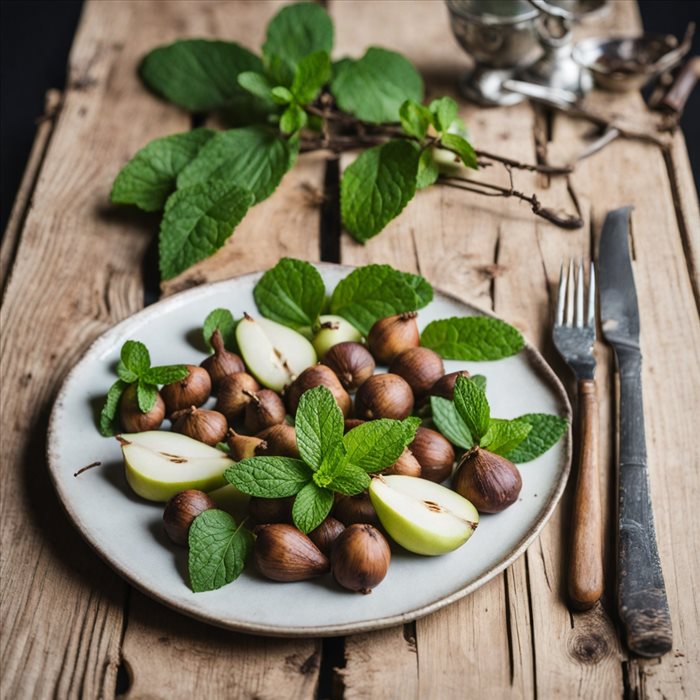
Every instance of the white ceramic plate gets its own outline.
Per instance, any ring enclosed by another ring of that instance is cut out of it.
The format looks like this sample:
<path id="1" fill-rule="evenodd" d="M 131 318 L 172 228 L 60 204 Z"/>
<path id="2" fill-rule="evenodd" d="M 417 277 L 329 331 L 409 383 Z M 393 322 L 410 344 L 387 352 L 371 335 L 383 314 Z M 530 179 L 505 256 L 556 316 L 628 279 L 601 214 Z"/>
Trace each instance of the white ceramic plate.
<path id="1" fill-rule="evenodd" d="M 394 547 L 391 565 L 385 580 L 369 595 L 352 594 L 337 587 L 329 576 L 306 582 L 282 584 L 264 580 L 249 567 L 238 580 L 216 591 L 195 594 L 188 588 L 186 551 L 171 544 L 162 531 L 162 505 L 143 501 L 128 490 L 122 471 L 121 450 L 116 440 L 100 437 L 93 414 L 115 377 L 114 370 L 122 344 L 128 339 L 142 340 L 151 351 L 153 364 L 198 363 L 205 357 L 189 342 L 211 309 L 225 306 L 238 318 L 244 310 L 255 310 L 252 291 L 260 272 L 186 291 L 145 309 L 106 332 L 91 347 L 66 379 L 51 415 L 48 456 L 50 472 L 63 505 L 86 540 L 119 574 L 151 597 L 187 615 L 233 630 L 279 636 L 311 636 L 338 635 L 392 626 L 428 614 L 468 594 L 502 571 L 524 552 L 550 516 L 564 488 L 570 467 L 571 445 L 570 433 L 538 460 L 522 465 L 523 488 L 518 502 L 501 514 L 483 516 L 477 531 L 461 549 L 440 557 L 419 557 Z M 492 363 L 446 362 L 446 372 L 464 368 L 487 377 L 487 393 L 494 416 L 508 418 L 530 412 L 548 412 L 570 417 L 570 406 L 562 385 L 537 351 L 528 345 L 516 356 Z M 433 319 L 484 313 L 437 291 L 433 302 L 418 314 L 421 328 Z M 321 263 L 318 267 L 330 291 L 352 268 Z M 76 470 L 95 461 L 103 465 L 75 477 Z"/>

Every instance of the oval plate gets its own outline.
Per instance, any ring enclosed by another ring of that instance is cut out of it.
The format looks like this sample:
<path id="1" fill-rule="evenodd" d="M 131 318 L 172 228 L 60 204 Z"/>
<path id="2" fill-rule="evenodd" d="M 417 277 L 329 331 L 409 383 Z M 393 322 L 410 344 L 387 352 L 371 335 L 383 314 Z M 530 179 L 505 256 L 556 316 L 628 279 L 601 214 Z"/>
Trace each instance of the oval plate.
<path id="1" fill-rule="evenodd" d="M 130 491 L 123 477 L 121 451 L 117 441 L 100 436 L 94 416 L 115 376 L 114 370 L 122 344 L 128 339 L 139 339 L 150 348 L 153 364 L 198 363 L 206 356 L 188 341 L 200 334 L 203 320 L 212 309 L 225 306 L 238 318 L 246 310 L 255 310 L 253 288 L 262 273 L 255 273 L 189 290 L 155 304 L 113 327 L 96 341 L 67 377 L 49 420 L 49 470 L 62 504 L 86 540 L 107 563 L 138 589 L 171 608 L 214 625 L 245 632 L 279 636 L 322 636 L 347 634 L 387 627 L 414 620 L 461 598 L 490 580 L 521 555 L 546 523 L 562 493 L 571 467 L 571 432 L 540 458 L 521 466 L 523 486 L 519 501 L 499 515 L 484 515 L 474 536 L 459 550 L 440 557 L 419 557 L 394 546 L 391 566 L 385 580 L 368 596 L 352 594 L 339 588 L 329 576 L 306 582 L 280 584 L 264 580 L 249 566 L 238 580 L 216 591 L 194 594 L 188 587 L 186 550 L 170 543 L 162 529 L 162 505 L 141 500 Z M 564 388 L 542 357 L 529 343 L 517 356 L 494 362 L 446 362 L 446 372 L 464 368 L 487 377 L 487 392 L 494 417 L 509 418 L 532 412 L 554 413 L 570 419 L 571 410 Z M 431 320 L 464 315 L 484 315 L 483 311 L 436 291 L 434 301 L 418 315 L 421 329 Z M 353 268 L 319 263 L 319 268 L 329 291 Z M 95 461 L 102 465 L 75 477 L 76 470 Z"/>

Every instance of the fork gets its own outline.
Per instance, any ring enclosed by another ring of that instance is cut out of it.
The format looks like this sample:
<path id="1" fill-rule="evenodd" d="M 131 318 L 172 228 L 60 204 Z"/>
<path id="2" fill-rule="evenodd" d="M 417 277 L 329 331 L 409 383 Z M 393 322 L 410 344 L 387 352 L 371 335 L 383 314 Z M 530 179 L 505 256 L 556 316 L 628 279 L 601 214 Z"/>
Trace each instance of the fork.
<path id="1" fill-rule="evenodd" d="M 596 336 L 596 297 L 594 264 L 590 263 L 588 291 L 586 295 L 584 265 L 581 259 L 575 275 L 573 259 L 566 267 L 562 261 L 553 335 L 554 345 L 577 379 L 580 438 L 579 462 L 572 516 L 572 534 L 568 584 L 569 597 L 574 607 L 583 610 L 591 608 L 601 597 L 604 586 L 603 573 L 602 516 L 599 475 L 598 443 L 599 417 L 594 375 L 596 364 L 593 347 Z M 586 300 L 584 311 L 584 295 Z"/>

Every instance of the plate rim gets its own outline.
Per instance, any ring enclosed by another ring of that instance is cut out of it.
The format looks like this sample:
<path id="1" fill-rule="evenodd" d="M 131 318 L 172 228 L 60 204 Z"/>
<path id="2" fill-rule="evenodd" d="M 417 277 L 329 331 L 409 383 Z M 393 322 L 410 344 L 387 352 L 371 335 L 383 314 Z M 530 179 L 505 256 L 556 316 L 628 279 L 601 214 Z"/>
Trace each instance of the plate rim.
<path id="1" fill-rule="evenodd" d="M 49 475 L 62 508 L 85 542 L 111 569 L 146 596 L 181 614 L 217 627 L 238 632 L 285 638 L 298 638 L 340 636 L 383 629 L 413 621 L 426 616 L 461 599 L 484 585 L 515 562 L 536 539 L 552 515 L 566 487 L 572 466 L 572 410 L 568 395 L 560 379 L 541 354 L 526 338 L 522 350 L 532 368 L 553 390 L 569 426 L 564 436 L 562 456 L 559 463 L 558 480 L 532 529 L 499 561 L 469 584 L 430 603 L 406 612 L 366 621 L 303 627 L 285 627 L 280 625 L 256 624 L 224 620 L 173 600 L 140 583 L 136 575 L 112 560 L 109 556 L 89 534 L 89 528 L 83 525 L 64 494 L 58 475 L 58 460 L 53 437 L 69 385 L 77 371 L 93 352 L 113 335 L 118 337 L 121 328 L 137 320 L 159 315 L 159 311 L 165 307 L 178 307 L 190 297 L 205 296 L 205 292 L 229 284 L 233 281 L 260 276 L 266 269 L 237 275 L 183 290 L 143 308 L 111 326 L 92 341 L 64 378 L 52 407 L 47 432 L 48 439 L 46 452 Z M 479 315 L 500 319 L 498 315 L 471 302 L 433 286 L 435 293 L 474 311 Z M 359 267 L 345 264 L 309 261 L 315 268 L 351 271 Z"/>

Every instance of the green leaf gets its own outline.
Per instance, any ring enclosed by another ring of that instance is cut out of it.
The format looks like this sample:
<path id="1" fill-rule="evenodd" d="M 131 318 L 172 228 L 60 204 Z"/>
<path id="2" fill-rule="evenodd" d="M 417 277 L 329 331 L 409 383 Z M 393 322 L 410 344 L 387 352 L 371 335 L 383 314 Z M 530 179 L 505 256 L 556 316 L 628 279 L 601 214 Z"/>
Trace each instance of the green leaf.
<path id="1" fill-rule="evenodd" d="M 224 474 L 225 479 L 244 493 L 254 496 L 269 498 L 278 498 L 296 495 L 311 479 L 312 473 L 308 466 L 301 460 L 283 457 L 253 457 L 241 461 L 236 465 L 228 468 Z"/>
<path id="2" fill-rule="evenodd" d="M 331 91 L 342 111 L 349 113 L 363 121 L 374 123 L 398 122 L 401 105 L 407 100 L 421 102 L 423 95 L 423 82 L 420 75 L 413 65 L 401 54 L 377 47 L 370 47 L 361 59 L 347 62 L 337 68 L 331 84 Z"/>
<path id="3" fill-rule="evenodd" d="M 314 101 L 322 88 L 331 79 L 332 69 L 329 53 L 325 51 L 317 51 L 302 58 L 296 68 L 294 80 L 291 87 L 291 91 L 299 105 L 305 105 Z"/>
<path id="4" fill-rule="evenodd" d="M 553 446 L 568 431 L 568 420 L 555 415 L 538 413 L 519 416 L 517 421 L 526 422 L 533 427 L 523 442 L 517 447 L 503 456 L 516 463 L 523 463 L 533 460 L 543 454 Z"/>
<path id="5" fill-rule="evenodd" d="M 217 179 L 223 180 L 229 185 L 236 185 L 253 193 L 257 202 L 262 201 L 274 191 L 283 176 L 292 165 L 296 157 L 297 149 L 293 144 L 280 138 L 274 130 L 261 126 L 252 126 L 220 132 L 203 147 L 196 158 L 180 174 L 177 181 L 178 188 L 183 188 Z"/>
<path id="6" fill-rule="evenodd" d="M 432 287 L 422 277 L 401 272 L 388 265 L 371 264 L 356 269 L 338 283 L 332 294 L 330 305 L 330 313 L 342 316 L 366 336 L 376 320 L 399 313 L 416 310 L 426 305 L 432 297 Z"/>
<path id="7" fill-rule="evenodd" d="M 267 318 L 295 329 L 306 326 L 313 326 L 321 313 L 325 299 L 325 285 L 319 271 L 308 262 L 291 258 L 282 258 L 274 267 L 266 271 L 254 288 L 254 300 L 261 314 Z"/>
<path id="8" fill-rule="evenodd" d="M 252 71 L 247 71 L 239 74 L 237 79 L 240 86 L 245 90 L 263 100 L 269 101 L 273 102 L 272 90 L 273 86 L 264 74 Z"/>
<path id="9" fill-rule="evenodd" d="M 432 148 L 427 148 L 421 152 L 419 160 L 416 185 L 417 189 L 423 189 L 435 183 L 439 175 L 439 167 L 434 158 Z"/>
<path id="10" fill-rule="evenodd" d="M 456 317 L 430 322 L 421 335 L 421 345 L 430 348 L 446 359 L 476 361 L 499 360 L 517 353 L 524 347 L 524 339 L 516 328 L 498 319 L 482 316 L 470 316 L 466 317 Z"/>
<path id="11" fill-rule="evenodd" d="M 486 391 L 486 386 L 487 380 L 485 376 L 481 375 L 472 375 L 469 379 L 477 385 L 482 391 Z"/>
<path id="12" fill-rule="evenodd" d="M 296 496 L 292 510 L 292 518 L 296 527 L 304 533 L 308 533 L 317 527 L 329 514 L 334 502 L 333 492 L 325 488 L 319 487 L 313 482 L 309 482 Z"/>
<path id="13" fill-rule="evenodd" d="M 531 431 L 532 427 L 530 423 L 517 419 L 512 420 L 496 419 L 492 419 L 487 432 L 481 439 L 480 446 L 493 453 L 505 456 L 523 442 Z"/>
<path id="14" fill-rule="evenodd" d="M 468 168 L 478 169 L 478 165 L 476 153 L 471 145 L 467 140 L 456 134 L 443 134 L 440 139 L 441 145 L 450 150 L 454 151 Z"/>
<path id="15" fill-rule="evenodd" d="M 120 359 L 117 365 L 116 371 L 119 378 L 128 384 L 132 383 L 138 379 L 138 375 L 134 372 L 126 367 L 121 359 Z"/>
<path id="16" fill-rule="evenodd" d="M 242 572 L 253 547 L 253 535 L 236 523 L 228 513 L 214 508 L 201 513 L 195 518 L 190 527 L 188 538 L 189 553 L 188 558 L 188 569 L 192 589 L 195 593 L 218 589 L 236 579 Z"/>
<path id="17" fill-rule="evenodd" d="M 274 100 L 277 104 L 287 104 L 292 102 L 294 98 L 290 90 L 285 87 L 281 86 L 277 86 L 272 89 L 272 96 Z"/>
<path id="18" fill-rule="evenodd" d="M 419 154 L 416 144 L 406 141 L 393 140 L 365 151 L 344 171 L 341 183 L 341 216 L 344 227 L 360 242 L 364 242 L 377 234 L 393 219 L 400 213 L 415 194 Z"/>
<path id="19" fill-rule="evenodd" d="M 159 366 L 150 368 L 143 376 L 144 380 L 152 384 L 161 385 L 166 385 L 174 383 L 183 379 L 189 375 L 189 371 L 185 365 L 169 365 L 167 366 Z"/>
<path id="20" fill-rule="evenodd" d="M 454 404 L 460 416 L 465 423 L 474 440 L 480 442 L 481 438 L 486 435 L 490 425 L 490 408 L 484 392 L 478 385 L 467 378 L 461 376 L 455 381 L 454 396 Z"/>
<path id="21" fill-rule="evenodd" d="M 415 437 L 416 431 L 420 424 L 420 418 L 410 417 L 403 421 L 388 419 L 380 419 L 366 422 L 350 430 L 343 438 L 347 453 L 347 458 L 349 462 L 370 473 L 380 471 L 390 466 L 399 458 L 406 446 L 410 444 Z"/>
<path id="22" fill-rule="evenodd" d="M 158 389 L 153 383 L 150 383 L 143 378 L 139 378 L 137 386 L 137 399 L 139 410 L 143 413 L 148 413 L 153 407 L 157 399 Z"/>
<path id="23" fill-rule="evenodd" d="M 430 398 L 432 415 L 432 419 L 438 431 L 453 444 L 458 447 L 468 450 L 473 446 L 474 441 L 466 424 L 458 412 L 454 402 L 442 397 L 436 396 Z"/>
<path id="24" fill-rule="evenodd" d="M 159 250 L 159 261 L 161 276 L 165 279 L 170 279 L 197 262 L 209 256 L 222 247 L 254 202 L 254 195 L 247 190 L 222 180 L 213 180 L 178 189 L 168 200 L 160 227 Z"/>
<path id="25" fill-rule="evenodd" d="M 406 100 L 400 107 L 399 114 L 401 125 L 404 132 L 420 140 L 424 138 L 431 123 L 431 114 L 429 110 L 418 102 L 411 100 Z"/>
<path id="26" fill-rule="evenodd" d="M 333 46 L 333 24 L 327 13 L 320 5 L 313 3 L 299 3 L 284 7 L 268 24 L 266 41 L 263 47 L 263 54 L 268 57 L 274 56 L 291 65 L 295 65 L 304 57 L 317 51 L 324 51 L 330 54 Z"/>
<path id="27" fill-rule="evenodd" d="M 436 129 L 441 132 L 446 132 L 457 117 L 458 111 L 458 105 L 452 98 L 446 97 L 442 97 L 432 101 L 428 107 L 429 113 L 433 115 L 433 122 Z"/>
<path id="28" fill-rule="evenodd" d="M 363 492 L 369 487 L 371 480 L 367 472 L 360 467 L 348 463 L 333 476 L 329 488 L 338 493 L 346 495 L 354 495 Z"/>
<path id="29" fill-rule="evenodd" d="M 204 322 L 202 332 L 204 341 L 208 349 L 212 351 L 211 338 L 215 331 L 219 330 L 223 338 L 225 347 L 232 349 L 236 347 L 235 335 L 236 323 L 230 310 L 222 308 L 218 308 L 211 311 L 207 316 Z"/>
<path id="30" fill-rule="evenodd" d="M 137 152 L 135 156 L 122 168 L 114 182 L 110 196 L 112 203 L 123 204 L 133 204 L 146 211 L 153 212 L 163 208 L 168 197 L 175 189 L 177 176 L 196 156 L 204 144 L 214 136 L 215 131 L 201 128 L 188 132 L 156 139 Z"/>
<path id="31" fill-rule="evenodd" d="M 150 355 L 148 350 L 143 343 L 136 341 L 129 340 L 124 343 L 121 349 L 120 357 L 123 364 L 127 369 L 140 376 L 148 370 L 150 366 Z"/>
<path id="32" fill-rule="evenodd" d="M 122 394 L 128 385 L 125 381 L 119 379 L 109 388 L 105 402 L 101 411 L 99 421 L 101 434 L 106 437 L 110 437 L 114 435 L 114 423 Z"/>
<path id="33" fill-rule="evenodd" d="M 325 460 L 334 457 L 338 445 L 342 443 L 344 428 L 344 421 L 342 413 L 329 389 L 323 386 L 319 386 L 305 392 L 300 398 L 295 418 L 295 426 L 298 450 L 303 460 L 315 471 L 320 469 Z"/>
<path id="34" fill-rule="evenodd" d="M 282 115 L 279 122 L 280 130 L 286 134 L 292 134 L 298 131 L 304 127 L 307 121 L 307 114 L 298 104 L 292 103 L 285 110 Z"/>
<path id="35" fill-rule="evenodd" d="M 245 93 L 236 80 L 241 72 L 253 71 L 260 73 L 263 69 L 261 60 L 251 52 L 236 43 L 229 42 L 192 39 L 179 41 L 154 49 L 145 57 L 140 67 L 140 75 L 148 87 L 166 99 L 188 110 L 195 112 L 207 111 L 224 107 Z"/>

